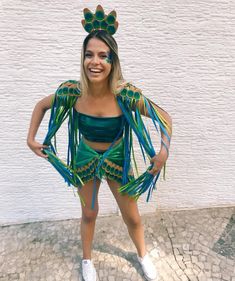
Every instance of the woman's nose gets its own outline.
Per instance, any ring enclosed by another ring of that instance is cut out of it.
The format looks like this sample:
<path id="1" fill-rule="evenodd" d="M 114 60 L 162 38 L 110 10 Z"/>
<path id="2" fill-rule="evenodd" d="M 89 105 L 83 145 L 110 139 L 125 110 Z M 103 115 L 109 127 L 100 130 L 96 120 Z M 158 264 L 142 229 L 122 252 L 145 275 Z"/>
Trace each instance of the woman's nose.
<path id="1" fill-rule="evenodd" d="M 93 56 L 93 58 L 92 62 L 98 64 L 100 61 L 98 56 Z"/>

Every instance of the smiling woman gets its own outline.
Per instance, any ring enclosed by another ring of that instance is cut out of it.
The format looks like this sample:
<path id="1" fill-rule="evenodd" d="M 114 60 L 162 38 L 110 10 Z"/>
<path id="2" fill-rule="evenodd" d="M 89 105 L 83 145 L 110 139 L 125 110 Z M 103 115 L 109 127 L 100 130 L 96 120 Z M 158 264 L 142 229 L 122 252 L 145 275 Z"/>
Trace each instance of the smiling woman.
<path id="1" fill-rule="evenodd" d="M 156 280 L 157 272 L 147 253 L 144 238 L 144 231 L 137 205 L 137 200 L 141 194 L 148 192 L 147 201 L 148 201 L 168 157 L 172 127 L 170 115 L 142 94 L 141 90 L 124 80 L 118 55 L 118 46 L 112 35 L 117 31 L 116 11 L 113 11 L 106 16 L 102 8 L 99 4 L 94 15 L 89 9 L 84 9 L 85 20 L 82 21 L 84 27 L 89 33 L 84 41 L 81 54 L 81 66 L 80 81 L 70 80 L 62 83 L 54 94 L 42 99 L 35 107 L 31 120 L 27 141 L 29 147 L 39 156 L 46 158 L 57 170 L 69 185 L 73 185 L 76 189 L 81 200 L 82 213 L 81 224 L 81 235 L 83 251 L 82 274 L 85 281 L 96 281 L 96 272 L 91 259 L 91 250 L 96 218 L 98 213 L 98 196 L 101 180 L 105 178 L 117 202 L 131 238 L 136 247 L 138 253 L 137 257 L 147 280 Z M 69 138 L 67 164 L 58 157 L 56 148 L 52 141 L 61 125 L 67 117 Z M 144 173 L 135 178 L 132 166 L 134 166 L 138 175 L 137 165 L 135 160 L 132 133 L 136 135 L 144 158 L 148 157 L 150 161 L 150 166 Z M 161 138 L 160 152 L 156 153 L 152 143 L 150 135 L 144 123 L 142 115 L 151 119 L 156 129 L 160 128 Z M 42 145 L 35 141 L 35 136 L 46 110 L 51 109 L 51 113 L 48 132 Z"/>
<path id="2" fill-rule="evenodd" d="M 101 86 L 103 85 L 99 81 L 104 81 L 108 82 L 108 89 L 105 91 L 109 91 L 115 93 L 119 82 L 123 81 L 123 77 L 120 63 L 118 55 L 118 46 L 115 39 L 111 36 L 104 30 L 94 30 L 86 37 L 83 43 L 81 57 L 80 80 L 80 89 L 85 96 L 88 92 L 88 85 L 89 83 L 89 88 L 93 93 L 98 91 L 97 87 L 94 87 L 93 82 Z M 101 71 L 102 75 L 96 75 L 93 73 Z M 99 91 L 99 97 L 105 90 Z"/>
<path id="3" fill-rule="evenodd" d="M 84 66 L 83 64 L 84 70 L 89 80 L 90 84 L 94 83 L 105 83 L 106 79 L 108 82 L 108 78 L 111 70 L 110 51 L 109 47 L 103 42 L 96 38 L 91 38 L 88 42 L 85 53 Z"/>

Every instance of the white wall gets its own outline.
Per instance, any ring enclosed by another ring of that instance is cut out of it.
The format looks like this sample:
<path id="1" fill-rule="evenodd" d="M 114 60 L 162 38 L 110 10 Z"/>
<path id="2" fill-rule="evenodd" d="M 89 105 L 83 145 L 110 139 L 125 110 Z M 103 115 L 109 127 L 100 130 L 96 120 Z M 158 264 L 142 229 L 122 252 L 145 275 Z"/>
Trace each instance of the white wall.
<path id="1" fill-rule="evenodd" d="M 235 205 L 235 191 L 234 187 L 235 141 L 234 125 L 235 109 L 234 77 L 235 73 L 235 7 L 233 1 L 204 1 L 200 0 L 186 1 L 120 1 L 100 1 L 107 12 L 116 9 L 120 27 L 114 36 L 118 43 L 121 62 L 124 76 L 142 89 L 146 95 L 169 112 L 174 122 L 172 143 L 168 165 L 166 182 L 160 181 L 151 203 L 145 204 L 145 195 L 140 204 L 141 212 L 148 212 L 157 209 L 194 208 Z M 79 200 L 66 185 L 61 177 L 47 161 L 34 155 L 26 145 L 26 138 L 32 111 L 36 102 L 47 95 L 54 92 L 60 83 L 68 79 L 79 79 L 80 57 L 81 46 L 86 34 L 81 25 L 82 11 L 85 6 L 94 11 L 98 1 L 35 1 L 0 0 L 0 88 L 1 92 L 0 131 L 0 224 L 8 224 L 44 220 L 53 220 L 80 217 Z M 100 196 L 101 214 L 115 213 L 118 209 L 106 184 L 102 185 Z M 37 141 L 42 142 L 46 134 L 49 112 L 47 112 L 37 136 Z M 60 132 L 62 138 L 67 131 L 63 127 Z"/>

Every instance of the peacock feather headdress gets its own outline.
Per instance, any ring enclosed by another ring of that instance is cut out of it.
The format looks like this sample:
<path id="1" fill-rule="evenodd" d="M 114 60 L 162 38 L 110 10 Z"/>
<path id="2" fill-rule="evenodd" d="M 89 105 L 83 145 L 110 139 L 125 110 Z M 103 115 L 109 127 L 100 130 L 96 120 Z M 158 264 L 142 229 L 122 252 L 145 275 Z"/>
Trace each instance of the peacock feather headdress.
<path id="1" fill-rule="evenodd" d="M 84 28 L 88 33 L 90 33 L 95 30 L 103 30 L 107 31 L 110 35 L 112 35 L 116 32 L 118 27 L 118 23 L 116 20 L 117 15 L 115 10 L 111 11 L 108 15 L 105 14 L 103 9 L 101 5 L 98 5 L 96 9 L 95 13 L 93 13 L 87 8 L 86 7 L 83 11 L 84 15 L 84 19 L 81 21 Z"/>

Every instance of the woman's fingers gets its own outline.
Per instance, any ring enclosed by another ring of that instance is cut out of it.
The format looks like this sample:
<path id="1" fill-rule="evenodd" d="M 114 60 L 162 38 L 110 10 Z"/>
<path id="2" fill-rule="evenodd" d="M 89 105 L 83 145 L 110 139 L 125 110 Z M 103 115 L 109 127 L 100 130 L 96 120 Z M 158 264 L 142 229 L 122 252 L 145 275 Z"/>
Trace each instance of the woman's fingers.
<path id="1" fill-rule="evenodd" d="M 49 156 L 45 154 L 44 154 L 40 148 L 39 149 L 35 149 L 33 150 L 36 155 L 41 157 L 46 158 Z"/>
<path id="2" fill-rule="evenodd" d="M 157 175 L 160 170 L 155 168 L 153 168 L 147 172 L 155 176 L 156 175 Z"/>
<path id="3" fill-rule="evenodd" d="M 148 172 L 153 175 L 156 176 L 160 171 L 164 163 L 160 160 L 158 155 L 155 155 L 154 157 L 150 159 L 150 163 L 154 164 L 153 165 L 152 170 L 151 168 Z"/>
<path id="4" fill-rule="evenodd" d="M 41 152 L 36 153 L 37 155 L 41 157 L 46 158 L 49 156 L 45 154 L 40 151 Z"/>
<path id="5" fill-rule="evenodd" d="M 41 151 L 45 148 L 49 148 L 47 147 L 49 146 L 41 144 L 35 141 L 33 142 L 31 142 L 29 146 L 34 153 L 38 156 L 43 157 L 41 158 L 46 158 L 49 156 L 45 154 Z"/>
<path id="6" fill-rule="evenodd" d="M 46 145 L 40 144 L 38 143 L 36 147 L 41 149 L 48 148 L 48 146 Z"/>
<path id="7" fill-rule="evenodd" d="M 47 145 L 41 145 L 41 148 L 39 152 L 39 156 L 44 157 L 42 158 L 46 158 L 49 156 L 47 154 L 43 153 L 43 149 L 45 148 L 49 148 L 48 147 Z"/>
<path id="8" fill-rule="evenodd" d="M 46 145 L 42 145 L 42 148 L 48 148 L 48 146 Z"/>
<path id="9" fill-rule="evenodd" d="M 152 168 L 148 171 L 149 173 L 154 175 L 154 176 L 159 172 L 161 168 L 159 167 L 157 167 L 156 162 L 155 162 Z"/>
<path id="10" fill-rule="evenodd" d="M 41 151 L 41 154 L 43 158 L 49 158 L 47 157 L 49 156 Z M 42 148 L 48 148 L 48 146 L 46 145 L 42 145 Z"/>

